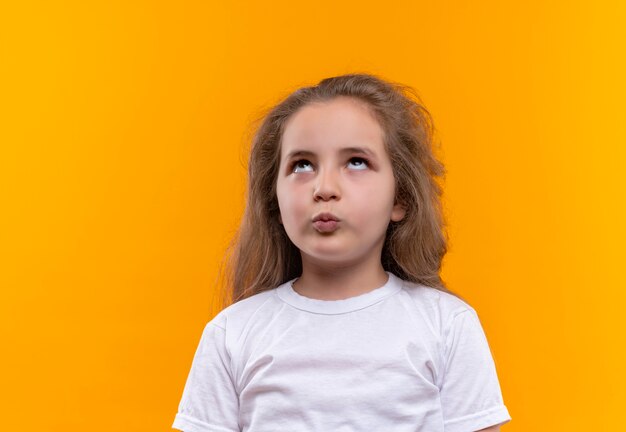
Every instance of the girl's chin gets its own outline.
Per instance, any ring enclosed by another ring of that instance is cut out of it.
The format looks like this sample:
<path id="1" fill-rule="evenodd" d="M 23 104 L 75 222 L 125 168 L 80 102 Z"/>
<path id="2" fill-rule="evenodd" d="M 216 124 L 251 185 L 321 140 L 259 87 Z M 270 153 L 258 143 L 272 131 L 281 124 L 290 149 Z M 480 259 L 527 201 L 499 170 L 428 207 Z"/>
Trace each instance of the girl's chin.
<path id="1" fill-rule="evenodd" d="M 358 257 L 353 256 L 350 251 L 328 248 L 322 249 L 310 250 L 306 252 L 301 252 L 302 260 L 314 265 L 332 268 L 346 267 L 354 264 L 359 261 Z"/>

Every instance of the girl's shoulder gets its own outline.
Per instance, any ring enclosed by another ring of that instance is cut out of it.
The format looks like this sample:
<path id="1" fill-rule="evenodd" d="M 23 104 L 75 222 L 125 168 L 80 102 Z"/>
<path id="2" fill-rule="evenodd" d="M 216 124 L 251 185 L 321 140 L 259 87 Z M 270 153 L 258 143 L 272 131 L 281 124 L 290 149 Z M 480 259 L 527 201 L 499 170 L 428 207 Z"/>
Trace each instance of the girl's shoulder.
<path id="1" fill-rule="evenodd" d="M 403 291 L 407 300 L 423 315 L 433 322 L 438 322 L 441 326 L 449 323 L 458 315 L 468 311 L 476 315 L 475 309 L 469 303 L 453 294 L 439 289 L 408 281 L 402 280 Z"/>
<path id="2" fill-rule="evenodd" d="M 231 327 L 240 323 L 245 323 L 251 318 L 265 310 L 271 309 L 271 305 L 276 303 L 275 298 L 275 291 L 279 288 L 273 288 L 253 295 L 230 305 L 219 312 L 210 322 L 224 329 L 228 326 Z"/>

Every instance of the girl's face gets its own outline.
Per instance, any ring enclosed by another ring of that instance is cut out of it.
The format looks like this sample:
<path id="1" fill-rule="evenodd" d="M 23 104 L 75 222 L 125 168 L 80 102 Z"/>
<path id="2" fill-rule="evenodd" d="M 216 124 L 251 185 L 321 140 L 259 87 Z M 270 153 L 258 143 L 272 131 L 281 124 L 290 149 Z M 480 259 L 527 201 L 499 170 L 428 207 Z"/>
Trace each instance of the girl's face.
<path id="1" fill-rule="evenodd" d="M 327 102 L 306 105 L 290 117 L 283 132 L 279 171 L 277 182 L 277 196 L 280 212 L 280 220 L 292 242 L 300 249 L 303 262 L 352 265 L 373 260 L 379 261 L 389 221 L 400 221 L 406 213 L 401 205 L 395 203 L 395 186 L 392 166 L 383 142 L 383 132 L 379 124 L 361 101 L 345 97 L 339 97 Z"/>

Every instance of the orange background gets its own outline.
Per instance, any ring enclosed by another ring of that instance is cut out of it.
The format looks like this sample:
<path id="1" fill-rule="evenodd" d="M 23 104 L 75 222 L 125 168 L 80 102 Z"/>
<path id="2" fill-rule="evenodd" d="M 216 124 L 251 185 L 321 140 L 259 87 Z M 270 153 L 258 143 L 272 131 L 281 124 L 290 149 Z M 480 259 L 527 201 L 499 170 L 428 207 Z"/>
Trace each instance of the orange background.
<path id="1" fill-rule="evenodd" d="M 622 2 L 391 1 L 382 3 L 322 1 L 314 2 L 114 2 L 5 2 L 0 13 L 1 111 L 0 122 L 1 259 L 0 263 L 1 415 L 4 430 L 39 431 L 169 431 L 203 326 L 215 314 L 209 299 L 219 260 L 243 210 L 245 143 L 252 118 L 295 88 L 330 76 L 359 70 L 414 86 L 435 118 L 448 171 L 445 200 L 452 238 L 443 276 L 451 288 L 468 298 L 480 315 L 494 354 L 505 401 L 513 418 L 503 431 L 611 431 L 623 428 L 626 286 L 624 272 L 626 130 L 624 126 L 626 13 Z"/>

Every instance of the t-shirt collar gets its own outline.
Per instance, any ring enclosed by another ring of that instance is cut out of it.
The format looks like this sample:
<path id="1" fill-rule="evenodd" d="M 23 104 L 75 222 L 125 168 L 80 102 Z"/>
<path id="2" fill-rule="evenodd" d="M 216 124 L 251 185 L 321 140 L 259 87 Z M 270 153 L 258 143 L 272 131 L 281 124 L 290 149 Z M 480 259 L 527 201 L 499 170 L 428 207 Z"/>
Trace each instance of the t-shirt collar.
<path id="1" fill-rule="evenodd" d="M 382 286 L 363 294 L 345 299 L 337 300 L 323 300 L 306 297 L 301 295 L 294 290 L 292 284 L 297 278 L 294 278 L 276 288 L 276 293 L 281 300 L 298 309 L 319 314 L 340 314 L 354 311 L 368 307 L 401 290 L 402 288 L 402 280 L 390 272 L 386 271 L 388 278 L 387 282 Z"/>

